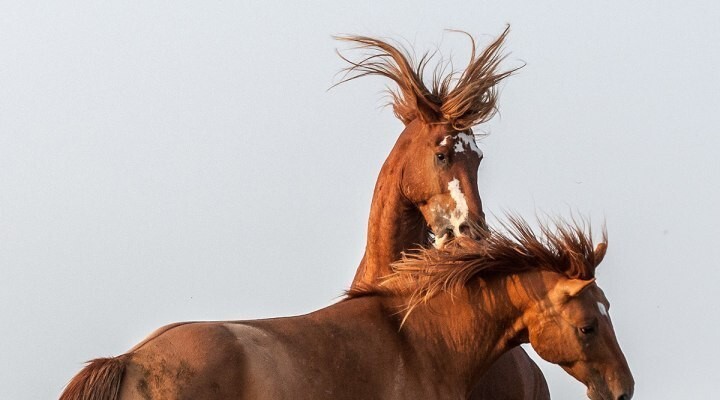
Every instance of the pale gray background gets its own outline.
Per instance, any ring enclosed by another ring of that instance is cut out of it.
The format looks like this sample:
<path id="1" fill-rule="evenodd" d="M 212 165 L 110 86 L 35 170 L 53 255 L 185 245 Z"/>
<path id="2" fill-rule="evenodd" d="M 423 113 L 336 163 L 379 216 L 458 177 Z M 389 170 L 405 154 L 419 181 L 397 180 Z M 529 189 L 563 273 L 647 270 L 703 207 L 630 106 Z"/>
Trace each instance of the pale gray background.
<path id="1" fill-rule="evenodd" d="M 720 79 L 720 7 L 717 2 L 678 2 L 673 6 L 650 2 L 554 2 L 480 1 L 308 2 L 28 2 L 3 2 L 0 22 L 0 399 L 53 399 L 86 359 L 122 353 L 158 326 L 178 320 L 245 319 L 306 313 L 334 302 L 349 283 L 362 253 L 371 194 L 378 170 L 402 127 L 388 108 L 381 110 L 383 79 L 361 80 L 327 91 L 341 66 L 331 34 L 356 33 L 406 39 L 420 50 L 439 46 L 461 66 L 468 52 L 466 39 L 443 31 L 444 27 L 468 30 L 485 43 L 510 23 L 513 27 L 506 46 L 509 66 L 528 65 L 502 85 L 501 116 L 477 130 L 492 133 L 479 144 L 486 156 L 480 170 L 480 191 L 489 213 L 513 210 L 529 218 L 539 211 L 564 215 L 577 210 L 599 224 L 606 218 L 610 236 L 610 250 L 598 277 L 611 302 L 616 330 L 637 382 L 636 399 L 712 399 L 716 393 L 719 324 L 717 306 L 719 221 Z M 542 364 L 555 399 L 583 398 L 584 388 L 554 365 Z"/>

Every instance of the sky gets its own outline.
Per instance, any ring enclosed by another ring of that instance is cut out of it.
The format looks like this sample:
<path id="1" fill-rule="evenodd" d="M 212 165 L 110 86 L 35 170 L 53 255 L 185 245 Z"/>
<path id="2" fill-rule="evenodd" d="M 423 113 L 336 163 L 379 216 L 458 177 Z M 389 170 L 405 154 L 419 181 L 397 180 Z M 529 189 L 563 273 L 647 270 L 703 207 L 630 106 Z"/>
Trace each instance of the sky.
<path id="1" fill-rule="evenodd" d="M 598 272 L 598 283 L 609 297 L 615 330 L 636 380 L 635 399 L 715 398 L 720 329 L 716 284 L 720 276 L 715 250 L 720 236 L 720 160 L 720 111 L 719 3 L 698 0 L 665 5 L 655 2 L 494 1 L 294 2 L 200 2 L 172 1 L 78 2 L 6 2 L 0 15 L 0 358 L 0 399 L 56 399 L 67 381 L 91 358 L 121 354 L 158 327 L 174 321 L 247 319 L 304 314 L 335 302 L 350 283 L 363 252 L 371 195 L 378 171 L 403 126 L 384 105 L 386 80 L 375 78 L 360 79 L 329 90 L 344 65 L 334 50 L 346 48 L 331 35 L 358 34 L 403 40 L 420 52 L 437 48 L 459 68 L 470 53 L 467 39 L 446 29 L 465 29 L 485 45 L 510 23 L 504 66 L 524 68 L 501 84 L 498 116 L 475 130 L 488 135 L 478 142 L 485 156 L 479 171 L 479 190 L 491 224 L 509 210 L 532 220 L 536 214 L 590 216 L 597 231 L 606 222 L 610 249 Z M 583 398 L 585 388 L 555 365 L 540 362 L 554 399 Z"/>

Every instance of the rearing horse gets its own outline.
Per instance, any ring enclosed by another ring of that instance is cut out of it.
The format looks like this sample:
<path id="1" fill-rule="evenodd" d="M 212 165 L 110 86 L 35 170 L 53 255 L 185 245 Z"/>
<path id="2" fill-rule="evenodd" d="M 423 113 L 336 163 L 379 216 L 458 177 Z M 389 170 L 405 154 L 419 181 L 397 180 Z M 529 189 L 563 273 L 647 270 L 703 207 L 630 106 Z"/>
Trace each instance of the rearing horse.
<path id="1" fill-rule="evenodd" d="M 485 227 L 485 220 L 477 183 L 477 171 L 483 155 L 475 142 L 471 127 L 489 120 L 496 111 L 496 84 L 514 71 L 499 72 L 498 68 L 502 57 L 500 51 L 508 30 L 508 28 L 480 54 L 476 54 L 475 43 L 471 36 L 472 51 L 469 66 L 460 74 L 451 72 L 443 78 L 437 70 L 430 89 L 425 86 L 423 75 L 430 57 L 424 55 L 415 67 L 406 52 L 384 41 L 368 37 L 350 36 L 337 38 L 356 44 L 368 53 L 364 59 L 353 61 L 341 55 L 351 65 L 343 82 L 367 75 L 379 75 L 392 79 L 400 89 L 392 93 L 394 113 L 406 126 L 382 167 L 375 188 L 369 217 L 366 250 L 352 284 L 353 289 L 377 283 L 378 279 L 392 273 L 390 265 L 401 257 L 402 253 L 429 243 L 429 238 L 434 235 L 436 247 L 449 238 L 471 233 L 473 226 Z M 549 400 L 549 389 L 539 368 L 519 346 L 503 355 L 480 381 L 471 399 Z"/>
<path id="2" fill-rule="evenodd" d="M 587 386 L 591 400 L 631 400 L 634 381 L 616 339 L 608 313 L 609 303 L 594 280 L 595 269 L 605 255 L 605 242 L 593 248 L 591 239 L 575 226 L 562 225 L 553 230 L 545 228 L 539 237 L 522 221 L 512 220 L 509 233 L 488 232 L 482 241 L 461 238 L 441 249 L 429 249 L 397 264 L 397 272 L 382 284 L 351 291 L 346 300 L 304 316 L 250 321 L 180 323 L 163 327 L 122 356 L 93 360 L 67 386 L 60 400 L 251 400 L 466 399 L 478 378 L 500 354 L 521 343 L 529 342 L 543 358 L 560 366 Z"/>

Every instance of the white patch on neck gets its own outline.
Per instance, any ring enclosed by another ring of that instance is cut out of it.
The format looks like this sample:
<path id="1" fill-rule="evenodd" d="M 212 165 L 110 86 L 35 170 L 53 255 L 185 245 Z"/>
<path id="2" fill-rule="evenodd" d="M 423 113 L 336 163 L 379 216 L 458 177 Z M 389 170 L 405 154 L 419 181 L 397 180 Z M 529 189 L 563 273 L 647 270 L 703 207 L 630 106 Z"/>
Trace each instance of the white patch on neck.
<path id="1" fill-rule="evenodd" d="M 472 152 L 473 150 L 480 158 L 484 157 L 482 151 L 478 148 L 473 135 L 466 133 L 462 132 L 457 134 L 457 138 L 454 147 L 454 153 L 460 153 L 464 152 L 467 146 Z M 445 142 L 445 139 L 442 141 Z"/>
<path id="2" fill-rule="evenodd" d="M 607 309 L 606 308 L 604 304 L 600 302 L 597 302 L 597 305 L 600 312 L 603 316 L 607 317 L 608 315 Z"/>
<path id="3" fill-rule="evenodd" d="M 455 178 L 448 183 L 448 189 L 452 198 L 455 201 L 456 205 L 455 209 L 450 214 L 450 222 L 453 227 L 455 236 L 461 236 L 460 227 L 467 219 L 469 211 L 465 197 L 460 188 L 460 184 L 457 178 Z"/>

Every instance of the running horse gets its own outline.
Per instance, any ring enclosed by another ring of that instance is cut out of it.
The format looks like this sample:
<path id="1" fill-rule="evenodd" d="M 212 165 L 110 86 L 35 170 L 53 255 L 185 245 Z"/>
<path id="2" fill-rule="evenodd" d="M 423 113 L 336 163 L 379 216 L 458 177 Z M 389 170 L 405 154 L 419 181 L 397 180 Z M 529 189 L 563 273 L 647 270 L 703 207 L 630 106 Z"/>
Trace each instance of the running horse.
<path id="1" fill-rule="evenodd" d="M 423 74 L 431 57 L 424 56 L 416 63 L 408 56 L 409 52 L 378 39 L 354 36 L 337 37 L 355 44 L 366 52 L 365 57 L 358 62 L 341 55 L 350 65 L 346 77 L 340 83 L 367 75 L 381 75 L 397 83 L 399 91 L 391 93 L 393 110 L 405 127 L 381 169 L 374 191 L 368 226 L 366 250 L 352 284 L 352 289 L 375 283 L 392 272 L 390 267 L 405 251 L 430 244 L 429 238 L 434 237 L 434 244 L 439 247 L 446 239 L 463 235 L 477 236 L 471 228 L 484 226 L 485 220 L 477 183 L 477 169 L 484 155 L 475 142 L 472 126 L 488 121 L 497 109 L 497 83 L 515 71 L 499 71 L 502 44 L 508 33 L 508 28 L 483 51 L 477 54 L 474 40 L 470 35 L 471 51 L 470 63 L 462 73 L 450 72 L 443 77 L 437 69 L 430 89 L 424 84 Z M 502 356 L 479 381 L 471 399 L 545 400 L 550 398 L 548 387 L 541 371 L 522 348 L 517 347 Z"/>
<path id="2" fill-rule="evenodd" d="M 605 254 L 606 240 L 594 247 L 590 235 L 576 225 L 565 224 L 542 228 L 538 235 L 520 219 L 511 219 L 503 231 L 487 231 L 481 241 L 460 237 L 440 249 L 430 248 L 406 257 L 395 265 L 395 272 L 380 283 L 351 290 L 343 301 L 304 316 L 249 321 L 180 323 L 162 327 L 122 356 L 92 360 L 67 386 L 60 400 L 199 399 L 296 399 L 466 399 L 483 372 L 505 351 L 528 341 L 542 358 L 558 365 L 587 386 L 590 400 L 630 400 L 635 384 L 615 335 L 608 312 L 609 303 L 595 281 L 595 269 Z"/>

